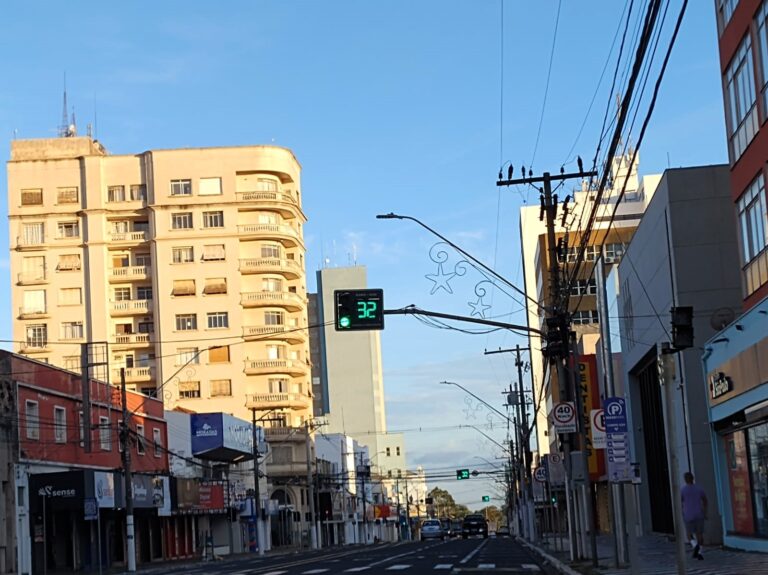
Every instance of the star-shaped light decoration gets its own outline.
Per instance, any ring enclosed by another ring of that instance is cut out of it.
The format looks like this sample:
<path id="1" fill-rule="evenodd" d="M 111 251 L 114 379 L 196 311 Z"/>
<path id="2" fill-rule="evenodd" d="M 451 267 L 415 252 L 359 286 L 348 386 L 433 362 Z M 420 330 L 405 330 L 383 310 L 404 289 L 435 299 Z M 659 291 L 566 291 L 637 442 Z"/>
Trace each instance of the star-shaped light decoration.
<path id="1" fill-rule="evenodd" d="M 481 295 L 476 302 L 468 302 L 468 304 L 472 309 L 471 316 L 476 316 L 484 319 L 486 310 L 490 309 L 492 306 L 484 304 L 482 297 Z"/>
<path id="2" fill-rule="evenodd" d="M 453 292 L 448 282 L 456 276 L 456 272 L 445 273 L 443 269 L 443 264 L 439 262 L 437 273 L 435 274 L 427 274 L 425 277 L 434 283 L 429 295 L 433 295 L 438 289 L 445 289 L 446 293 L 452 294 Z"/>

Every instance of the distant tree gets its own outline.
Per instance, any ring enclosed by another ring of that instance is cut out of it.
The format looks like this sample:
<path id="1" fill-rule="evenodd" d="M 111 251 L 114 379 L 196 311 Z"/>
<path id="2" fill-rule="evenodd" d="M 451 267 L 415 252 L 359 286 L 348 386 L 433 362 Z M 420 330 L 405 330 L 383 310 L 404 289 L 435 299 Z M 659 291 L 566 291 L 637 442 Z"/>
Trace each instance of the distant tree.
<path id="1" fill-rule="evenodd" d="M 426 496 L 432 498 L 432 509 L 434 516 L 442 518 L 461 518 L 468 514 L 469 510 L 467 506 L 456 503 L 452 495 L 446 490 L 435 487 Z"/>
<path id="2" fill-rule="evenodd" d="M 498 525 L 502 524 L 504 516 L 502 510 L 494 505 L 491 505 L 472 512 L 480 515 L 481 514 L 487 518 L 489 522 L 494 522 Z"/>

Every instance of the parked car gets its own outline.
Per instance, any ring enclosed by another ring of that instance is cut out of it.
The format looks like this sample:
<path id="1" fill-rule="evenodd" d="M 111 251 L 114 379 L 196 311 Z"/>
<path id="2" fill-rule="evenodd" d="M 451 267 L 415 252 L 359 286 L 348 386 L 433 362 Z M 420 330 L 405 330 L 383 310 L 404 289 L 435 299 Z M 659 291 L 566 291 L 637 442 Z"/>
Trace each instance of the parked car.
<path id="1" fill-rule="evenodd" d="M 443 529 L 439 520 L 435 519 L 430 519 L 422 522 L 420 530 L 420 540 L 435 539 L 444 539 L 445 535 Z"/>
<path id="2" fill-rule="evenodd" d="M 488 538 L 488 524 L 484 516 L 480 514 L 471 514 L 464 517 L 462 524 L 462 538 L 466 539 L 471 536 L 480 535 L 484 538 Z"/>
<path id="3" fill-rule="evenodd" d="M 449 519 L 444 519 L 440 520 L 444 535 L 444 536 L 450 538 L 456 535 L 453 525 L 453 522 Z"/>

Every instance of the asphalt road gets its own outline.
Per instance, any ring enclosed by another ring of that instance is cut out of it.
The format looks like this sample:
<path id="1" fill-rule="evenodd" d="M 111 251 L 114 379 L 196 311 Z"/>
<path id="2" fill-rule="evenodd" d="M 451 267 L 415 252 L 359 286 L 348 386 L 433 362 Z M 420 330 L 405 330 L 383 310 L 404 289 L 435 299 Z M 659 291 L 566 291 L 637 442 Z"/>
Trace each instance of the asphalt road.
<path id="1" fill-rule="evenodd" d="M 342 548 L 277 556 L 257 557 L 243 556 L 219 562 L 212 562 L 186 565 L 183 572 L 191 575 L 218 574 L 241 575 L 331 575 L 343 573 L 369 575 L 392 575 L 396 573 L 415 575 L 426 573 L 444 574 L 459 573 L 476 573 L 547 574 L 546 569 L 526 550 L 510 538 L 490 538 L 485 540 L 480 539 L 414 542 L 389 545 L 373 545 L 364 547 Z M 169 569 L 165 573 L 173 573 L 176 569 Z"/>

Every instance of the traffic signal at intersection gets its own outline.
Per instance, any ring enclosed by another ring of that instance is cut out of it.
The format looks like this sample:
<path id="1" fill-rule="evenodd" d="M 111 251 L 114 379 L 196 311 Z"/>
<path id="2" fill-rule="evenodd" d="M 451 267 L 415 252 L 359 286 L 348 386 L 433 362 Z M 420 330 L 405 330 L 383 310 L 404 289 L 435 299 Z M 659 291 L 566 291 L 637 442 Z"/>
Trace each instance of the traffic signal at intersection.
<path id="1" fill-rule="evenodd" d="M 379 330 L 384 329 L 383 304 L 383 289 L 351 289 L 349 290 L 335 290 L 334 294 L 335 304 L 334 312 L 335 328 L 338 331 Z"/>

